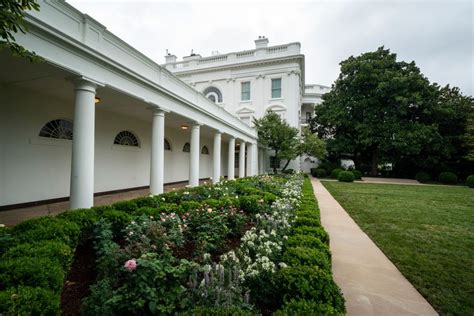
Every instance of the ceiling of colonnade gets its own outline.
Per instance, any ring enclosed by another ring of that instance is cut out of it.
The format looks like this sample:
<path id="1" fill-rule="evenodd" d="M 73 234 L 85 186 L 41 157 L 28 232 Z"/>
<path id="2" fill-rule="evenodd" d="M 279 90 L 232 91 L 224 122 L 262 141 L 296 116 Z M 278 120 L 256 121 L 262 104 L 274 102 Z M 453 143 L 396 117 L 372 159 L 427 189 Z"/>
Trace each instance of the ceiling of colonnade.
<path id="1" fill-rule="evenodd" d="M 73 74 L 65 70 L 43 61 L 35 62 L 31 62 L 26 59 L 13 56 L 8 50 L 4 49 L 0 51 L 0 85 L 5 88 L 11 87 L 26 90 L 62 100 L 66 103 L 73 104 L 74 95 L 73 84 L 68 80 Z M 132 117 L 144 121 L 151 122 L 152 118 L 149 104 L 144 101 L 106 86 L 98 89 L 97 94 L 101 101 L 96 105 L 96 109 L 100 111 L 109 111 Z M 191 120 L 176 113 L 171 112 L 166 114 L 165 125 L 170 128 L 180 129 L 184 125 L 191 125 Z M 215 131 L 211 126 L 201 126 L 201 135 L 204 137 L 212 137 Z M 228 138 L 228 135 L 223 135 L 224 140 Z M 189 133 L 189 129 L 182 132 Z"/>

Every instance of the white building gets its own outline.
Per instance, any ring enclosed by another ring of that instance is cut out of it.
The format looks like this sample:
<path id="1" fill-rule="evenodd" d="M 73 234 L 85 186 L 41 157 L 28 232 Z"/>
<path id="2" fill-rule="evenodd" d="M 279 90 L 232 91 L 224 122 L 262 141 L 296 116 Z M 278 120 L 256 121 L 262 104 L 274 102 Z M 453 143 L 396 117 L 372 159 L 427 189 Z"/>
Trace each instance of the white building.
<path id="1" fill-rule="evenodd" d="M 163 66 L 182 80 L 202 93 L 221 107 L 234 114 L 251 127 L 254 118 L 261 118 L 268 111 L 276 112 L 292 126 L 299 128 L 307 125 L 309 120 L 313 115 L 314 107 L 321 102 L 321 95 L 329 91 L 329 87 L 318 85 L 305 85 L 304 78 L 304 56 L 300 51 L 300 43 L 292 43 L 268 47 L 269 39 L 262 36 L 255 40 L 255 49 L 203 57 L 197 53 L 184 57 L 182 61 L 178 61 L 175 55 L 168 54 L 165 58 L 166 62 Z M 309 157 L 302 157 L 301 161 L 293 161 L 290 168 L 308 170 L 315 165 L 316 160 Z"/>
<path id="2" fill-rule="evenodd" d="M 324 88 L 304 85 L 304 56 L 300 54 L 300 43 L 267 47 L 268 40 L 263 38 L 256 41 L 257 47 L 253 50 L 203 58 L 198 55 L 190 56 L 180 63 L 171 55 L 166 57 L 167 64 L 162 67 L 108 31 L 103 25 L 64 2 L 41 2 L 40 11 L 28 13 L 26 19 L 30 30 L 25 34 L 17 34 L 16 39 L 19 44 L 41 56 L 43 61 L 33 63 L 13 56 L 6 50 L 0 51 L 0 193 L 0 209 L 26 203 L 37 203 L 70 197 L 70 208 L 92 207 L 94 194 L 148 187 L 153 194 L 162 193 L 164 184 L 185 181 L 195 187 L 200 179 L 212 178 L 214 182 L 225 176 L 231 179 L 235 176 L 254 175 L 269 168 L 267 151 L 258 148 L 256 130 L 250 126 L 253 117 L 260 117 L 268 110 L 277 111 L 294 126 L 300 126 L 318 101 Z M 235 166 L 236 151 L 240 158 Z"/>

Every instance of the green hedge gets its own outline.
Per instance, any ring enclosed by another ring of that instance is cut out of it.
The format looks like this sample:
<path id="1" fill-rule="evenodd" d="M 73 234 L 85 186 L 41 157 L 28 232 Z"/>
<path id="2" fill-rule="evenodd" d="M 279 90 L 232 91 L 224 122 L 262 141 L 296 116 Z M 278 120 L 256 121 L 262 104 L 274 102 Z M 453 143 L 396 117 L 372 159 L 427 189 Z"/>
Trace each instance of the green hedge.
<path id="1" fill-rule="evenodd" d="M 281 270 L 281 283 L 284 305 L 273 315 L 345 315 L 344 299 L 340 290 L 333 280 L 331 270 L 331 255 L 329 249 L 329 237 L 320 224 L 319 211 L 310 180 L 305 178 L 303 186 L 303 194 L 301 208 L 296 212 L 296 218 L 290 235 L 284 245 L 285 249 L 282 261 L 288 266 Z"/>

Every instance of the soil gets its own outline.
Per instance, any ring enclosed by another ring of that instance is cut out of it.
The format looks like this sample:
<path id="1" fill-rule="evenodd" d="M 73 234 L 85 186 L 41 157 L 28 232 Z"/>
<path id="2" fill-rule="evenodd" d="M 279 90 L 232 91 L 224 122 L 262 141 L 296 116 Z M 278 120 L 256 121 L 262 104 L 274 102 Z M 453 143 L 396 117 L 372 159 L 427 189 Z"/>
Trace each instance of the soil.
<path id="1" fill-rule="evenodd" d="M 62 289 L 60 307 L 61 311 L 61 315 L 80 315 L 80 307 L 82 299 L 89 295 L 89 288 L 96 279 L 95 262 L 96 260 L 92 242 L 91 240 L 83 245 L 79 245 L 76 249 L 73 263 Z"/>

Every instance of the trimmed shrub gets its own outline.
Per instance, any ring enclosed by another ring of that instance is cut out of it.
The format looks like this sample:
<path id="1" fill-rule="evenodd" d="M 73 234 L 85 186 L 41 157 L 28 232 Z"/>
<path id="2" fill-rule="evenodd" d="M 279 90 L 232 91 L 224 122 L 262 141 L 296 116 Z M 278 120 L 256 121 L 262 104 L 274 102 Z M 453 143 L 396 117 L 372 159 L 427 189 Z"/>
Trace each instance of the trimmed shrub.
<path id="1" fill-rule="evenodd" d="M 240 207 L 242 210 L 250 214 L 254 214 L 258 213 L 263 205 L 263 199 L 261 196 L 257 195 L 251 195 L 247 196 L 241 196 L 239 197 Z"/>
<path id="2" fill-rule="evenodd" d="M 469 175 L 466 180 L 466 185 L 471 188 L 474 188 L 474 175 Z"/>
<path id="3" fill-rule="evenodd" d="M 126 225 L 130 223 L 133 218 L 133 216 L 125 212 L 116 210 L 105 210 L 102 215 L 101 218 L 106 220 L 111 223 L 112 227 L 113 234 L 116 238 L 117 237 L 123 236 L 121 234 L 122 230 Z"/>
<path id="4" fill-rule="evenodd" d="M 160 212 L 169 213 L 174 213 L 180 215 L 184 214 L 182 207 L 180 205 L 173 203 L 165 203 L 161 205 L 158 208 Z"/>
<path id="5" fill-rule="evenodd" d="M 137 208 L 146 207 L 152 207 L 156 208 L 161 202 L 161 197 L 159 196 L 149 196 L 145 197 L 137 198 L 133 200 L 132 200 L 137 206 Z"/>
<path id="6" fill-rule="evenodd" d="M 333 170 L 332 170 L 330 174 L 331 179 L 332 178 L 337 179 L 340 172 L 344 171 L 343 169 L 337 168 Z"/>
<path id="7" fill-rule="evenodd" d="M 64 212 L 58 215 L 57 218 L 63 219 L 77 224 L 81 228 L 82 234 L 81 240 L 86 239 L 90 236 L 92 232 L 93 224 L 97 221 L 99 216 L 97 211 L 90 209 L 79 209 L 75 210 L 72 210 Z"/>
<path id="8" fill-rule="evenodd" d="M 20 243 L 31 243 L 44 240 L 55 240 L 64 242 L 73 248 L 75 248 L 81 235 L 81 229 L 77 224 L 64 219 L 46 216 L 29 220 L 16 225 L 13 229 L 13 235 Z"/>
<path id="9" fill-rule="evenodd" d="M 352 170 L 353 176 L 354 174 L 354 179 L 357 180 L 361 180 L 362 178 L 362 172 L 358 170 Z"/>
<path id="10" fill-rule="evenodd" d="M 62 242 L 56 241 L 38 241 L 40 242 L 32 243 L 20 244 L 15 246 L 11 248 L 6 252 L 2 258 L 2 260 L 6 260 L 20 257 L 41 258 L 48 258 L 53 261 L 59 263 L 63 269 L 67 270 L 72 262 L 73 256 L 74 254 L 72 249 L 66 244 Z"/>
<path id="11" fill-rule="evenodd" d="M 293 169 L 287 169 L 281 172 L 284 174 L 294 174 L 295 172 L 295 170 Z"/>
<path id="12" fill-rule="evenodd" d="M 59 315 L 60 313 L 59 306 L 60 308 L 60 297 L 48 289 L 33 287 L 19 286 L 14 288 L 13 287 L 0 292 L 0 315 Z"/>
<path id="13" fill-rule="evenodd" d="M 320 303 L 332 305 L 337 311 L 345 312 L 344 300 L 340 290 L 333 280 L 330 271 L 323 270 L 316 266 L 296 266 L 282 269 L 281 272 L 283 282 L 282 283 L 285 295 L 283 300 L 288 301 L 292 299 L 301 299 L 312 300 Z"/>
<path id="14" fill-rule="evenodd" d="M 417 174 L 416 172 L 415 179 L 418 181 L 422 183 L 427 181 L 431 180 L 431 178 L 429 174 L 425 172 L 418 172 Z"/>
<path id="15" fill-rule="evenodd" d="M 438 178 L 441 183 L 446 184 L 456 184 L 458 179 L 456 175 L 454 173 L 450 172 L 441 172 Z"/>
<path id="16" fill-rule="evenodd" d="M 320 226 L 320 222 L 319 220 L 314 218 L 315 217 L 308 217 L 298 216 L 295 221 L 293 226 L 295 227 L 304 226 L 309 226 L 318 227 Z"/>
<path id="17" fill-rule="evenodd" d="M 190 311 L 182 312 L 177 315 L 184 316 L 251 316 L 256 314 L 250 311 L 242 309 L 237 307 L 230 306 L 228 307 L 197 307 Z"/>
<path id="18" fill-rule="evenodd" d="M 315 219 L 319 222 L 318 223 L 320 222 L 320 217 L 318 212 L 316 211 L 305 210 L 301 210 L 296 212 L 296 216 L 301 217 L 303 217 Z"/>
<path id="19" fill-rule="evenodd" d="M 319 238 L 309 235 L 295 234 L 297 235 L 290 236 L 287 241 L 285 245 L 289 248 L 292 247 L 300 247 L 298 246 L 304 247 L 313 248 L 321 250 L 325 252 L 330 256 L 330 252 L 328 247 L 327 244 L 323 243 Z"/>
<path id="20" fill-rule="evenodd" d="M 317 266 L 323 269 L 330 270 L 331 266 L 330 262 L 329 257 L 326 252 L 315 248 L 301 247 L 291 247 L 286 249 L 282 261 L 291 266 L 298 266 L 302 265 L 311 266 Z"/>
<path id="21" fill-rule="evenodd" d="M 155 207 L 142 206 L 134 212 L 134 216 L 135 215 L 139 216 L 144 215 L 156 217 L 161 213 L 159 209 Z"/>
<path id="22" fill-rule="evenodd" d="M 293 316 L 302 315 L 314 315 L 337 316 L 343 316 L 345 312 L 338 311 L 333 307 L 329 304 L 323 304 L 316 301 L 310 300 L 295 300 L 293 299 L 284 305 L 282 309 L 281 309 L 272 315 L 277 316 L 282 316 L 295 315 Z"/>
<path id="23" fill-rule="evenodd" d="M 321 168 L 317 168 L 315 172 L 316 177 L 318 178 L 322 178 L 326 177 L 328 173 L 325 169 Z"/>
<path id="24" fill-rule="evenodd" d="M 44 288 L 48 288 L 58 293 L 61 289 L 63 285 L 64 276 L 64 271 L 60 264 L 44 257 L 37 258 L 33 257 L 15 257 L 17 258 L 3 259 L 0 263 L 0 283 L 6 287 L 14 287 L 19 285 L 40 287 Z"/>
<path id="25" fill-rule="evenodd" d="M 316 169 L 318 168 L 310 168 L 310 174 L 314 177 L 316 177 Z"/>
<path id="26" fill-rule="evenodd" d="M 184 213 L 189 211 L 191 210 L 195 210 L 201 208 L 201 203 L 194 201 L 184 201 L 180 204 L 183 211 Z"/>
<path id="27" fill-rule="evenodd" d="M 268 192 L 264 192 L 263 195 L 264 200 L 266 204 L 270 205 L 274 202 L 276 201 L 277 197 L 275 194 Z"/>
<path id="28" fill-rule="evenodd" d="M 329 245 L 329 236 L 325 230 L 320 226 L 316 227 L 308 226 L 301 226 L 293 228 L 293 232 L 296 234 L 311 236 L 316 238 L 323 242 L 324 244 Z"/>
<path id="29" fill-rule="evenodd" d="M 130 201 L 122 201 L 112 204 L 112 208 L 121 211 L 131 214 L 138 209 L 138 206 L 136 202 L 132 200 Z"/>
<path id="30" fill-rule="evenodd" d="M 338 181 L 343 182 L 353 182 L 355 178 L 353 173 L 350 171 L 340 171 L 337 177 Z"/>

